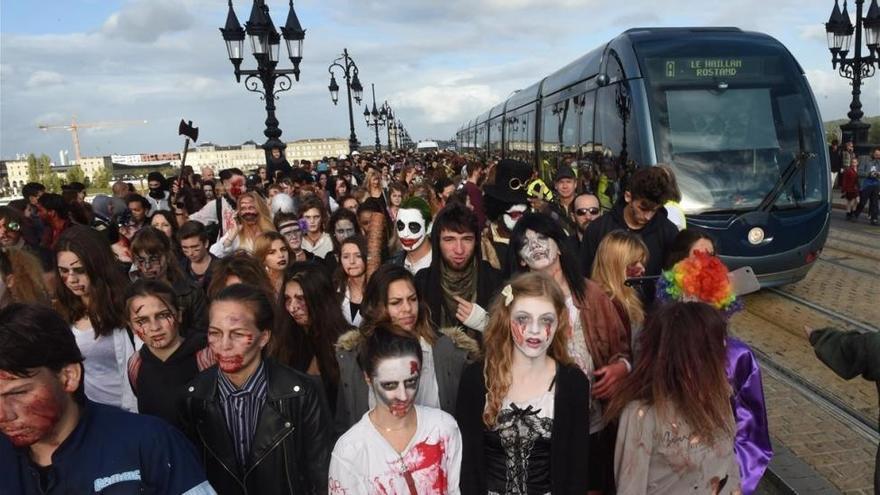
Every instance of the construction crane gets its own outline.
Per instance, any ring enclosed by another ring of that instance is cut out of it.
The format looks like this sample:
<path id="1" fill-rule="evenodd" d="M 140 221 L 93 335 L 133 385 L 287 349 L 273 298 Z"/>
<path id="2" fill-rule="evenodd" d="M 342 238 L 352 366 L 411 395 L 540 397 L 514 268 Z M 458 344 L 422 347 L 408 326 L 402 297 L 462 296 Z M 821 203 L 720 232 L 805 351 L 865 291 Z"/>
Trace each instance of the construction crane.
<path id="1" fill-rule="evenodd" d="M 73 116 L 70 124 L 47 125 L 45 124 L 38 125 L 39 129 L 44 131 L 55 130 L 66 130 L 71 132 L 76 159 L 78 164 L 81 158 L 80 143 L 78 132 L 80 128 L 105 128 L 147 124 L 147 120 L 112 121 L 88 123 L 78 123 L 75 116 Z"/>

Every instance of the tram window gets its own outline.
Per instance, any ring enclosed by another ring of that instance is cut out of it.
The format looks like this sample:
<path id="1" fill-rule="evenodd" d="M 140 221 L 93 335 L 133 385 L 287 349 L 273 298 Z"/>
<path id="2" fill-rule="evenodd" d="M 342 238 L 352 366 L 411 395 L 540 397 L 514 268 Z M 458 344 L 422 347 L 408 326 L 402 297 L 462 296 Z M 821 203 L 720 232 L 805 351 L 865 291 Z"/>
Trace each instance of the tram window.
<path id="1" fill-rule="evenodd" d="M 542 112 L 542 127 L 540 149 L 541 153 L 540 170 L 541 178 L 548 183 L 552 182 L 552 177 L 558 166 L 558 162 L 560 157 L 560 139 L 561 121 L 565 112 L 565 102 L 546 104 Z"/>
<path id="2" fill-rule="evenodd" d="M 576 96 L 566 101 L 566 112 L 563 120 L 561 149 L 564 154 L 565 158 L 577 158 L 578 134 L 578 129 L 580 117 L 580 113 L 583 109 L 582 102 L 582 97 Z"/>
<path id="3" fill-rule="evenodd" d="M 640 157 L 640 151 L 638 137 L 633 120 L 631 99 L 625 83 L 619 83 L 600 88 L 597 94 L 594 155 L 603 157 L 606 162 L 610 160 L 611 166 L 603 168 L 603 174 L 607 176 L 610 182 L 625 182 L 627 175 L 633 171 L 638 164 L 633 158 Z M 619 198 L 608 198 L 612 203 Z"/>
<path id="4" fill-rule="evenodd" d="M 587 158 L 592 158 L 594 140 L 593 139 L 593 123 L 595 107 L 595 92 L 590 92 L 580 96 L 582 107 L 580 114 L 579 142 L 581 146 L 581 156 Z"/>
<path id="5" fill-rule="evenodd" d="M 492 120 L 490 126 L 490 152 L 493 157 L 500 160 L 502 148 L 503 117 L 499 117 Z"/>
<path id="6" fill-rule="evenodd" d="M 524 141 L 526 154 L 523 156 L 523 160 L 529 163 L 533 163 L 535 159 L 535 130 L 536 120 L 534 111 L 531 111 L 523 115 L 524 121 Z"/>

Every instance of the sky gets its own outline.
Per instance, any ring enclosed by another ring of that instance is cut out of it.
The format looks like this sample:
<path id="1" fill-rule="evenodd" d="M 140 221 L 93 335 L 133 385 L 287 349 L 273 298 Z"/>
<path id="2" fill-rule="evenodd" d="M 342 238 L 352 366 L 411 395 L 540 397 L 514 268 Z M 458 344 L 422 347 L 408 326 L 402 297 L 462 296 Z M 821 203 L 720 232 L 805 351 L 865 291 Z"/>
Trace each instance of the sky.
<path id="1" fill-rule="evenodd" d="M 823 26 L 833 7 L 831 0 L 743 0 L 723 2 L 692 0 L 296 0 L 295 7 L 306 34 L 300 81 L 279 96 L 277 114 L 284 140 L 349 136 L 347 109 L 342 91 L 338 107 L 330 101 L 328 65 L 347 47 L 359 68 L 367 102 L 372 103 L 369 83 L 375 83 L 378 104 L 387 100 L 414 139 L 451 139 L 463 123 L 627 29 L 654 26 L 730 26 L 767 33 L 785 44 L 806 72 L 825 121 L 845 117 L 851 97 L 849 82 L 832 69 Z M 11 158 L 20 153 L 46 153 L 55 160 L 62 148 L 74 154 L 69 132 L 38 130 L 38 124 L 68 124 L 74 114 L 79 122 L 141 122 L 79 131 L 83 156 L 180 151 L 184 140 L 176 134 L 181 117 L 200 128 L 200 141 L 236 145 L 248 140 L 264 143 L 264 102 L 236 81 L 218 28 L 224 25 L 228 8 L 226 0 L 0 0 L 0 158 Z M 876 75 L 861 89 L 865 115 L 880 115 L 880 77 Z M 356 133 L 362 144 L 371 144 L 375 137 L 363 122 L 363 106 L 355 114 Z M 288 1 L 267 0 L 276 26 L 285 23 Z M 247 21 L 252 1 L 233 1 L 240 22 Z M 255 66 L 246 44 L 245 69 Z M 283 46 L 281 67 L 291 67 Z"/>

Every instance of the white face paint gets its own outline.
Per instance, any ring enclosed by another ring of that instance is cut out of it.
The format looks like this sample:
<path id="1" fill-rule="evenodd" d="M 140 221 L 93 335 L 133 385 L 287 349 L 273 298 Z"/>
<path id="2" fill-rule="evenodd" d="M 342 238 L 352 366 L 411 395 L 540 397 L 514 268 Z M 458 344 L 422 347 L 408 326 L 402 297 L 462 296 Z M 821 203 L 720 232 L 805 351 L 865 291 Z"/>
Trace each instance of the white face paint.
<path id="1" fill-rule="evenodd" d="M 554 305 L 547 297 L 519 297 L 512 303 L 511 312 L 511 335 L 517 351 L 528 358 L 536 358 L 546 354 L 552 342 L 559 324 L 557 315 Z"/>
<path id="2" fill-rule="evenodd" d="M 543 234 L 538 233 L 531 229 L 526 229 L 525 233 L 523 246 L 518 253 L 521 259 L 530 269 L 535 271 L 544 269 L 552 265 L 559 258 L 559 248 L 555 240 Z"/>
<path id="3" fill-rule="evenodd" d="M 509 231 L 512 231 L 520 217 L 524 214 L 527 208 L 527 204 L 518 204 L 512 206 L 507 210 L 503 216 L 503 220 L 506 227 Z"/>
<path id="4" fill-rule="evenodd" d="M 380 408 L 385 406 L 395 417 L 404 417 L 413 406 L 418 390 L 421 370 L 421 366 L 416 356 L 402 356 L 400 357 L 382 359 L 378 364 L 370 383 Z"/>
<path id="5" fill-rule="evenodd" d="M 400 209 L 397 216 L 396 227 L 402 248 L 406 251 L 412 251 L 420 247 L 426 238 L 427 231 L 424 218 L 419 210 L 415 209 Z"/>

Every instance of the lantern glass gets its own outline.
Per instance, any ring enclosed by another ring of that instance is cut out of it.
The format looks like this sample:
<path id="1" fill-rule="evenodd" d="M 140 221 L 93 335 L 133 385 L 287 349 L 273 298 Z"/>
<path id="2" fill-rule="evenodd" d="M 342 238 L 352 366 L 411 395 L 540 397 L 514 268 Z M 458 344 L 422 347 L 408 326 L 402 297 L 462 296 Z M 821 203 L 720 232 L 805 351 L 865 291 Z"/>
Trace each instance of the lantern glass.
<path id="1" fill-rule="evenodd" d="M 259 34 L 252 34 L 248 35 L 251 43 L 252 51 L 253 55 L 266 55 L 268 51 L 268 33 L 261 33 Z"/>
<path id="2" fill-rule="evenodd" d="M 239 60 L 243 59 L 243 40 L 226 40 L 227 49 L 230 60 Z"/>

